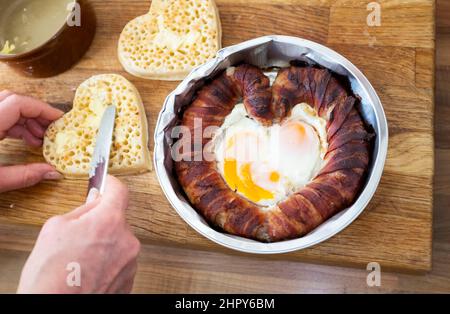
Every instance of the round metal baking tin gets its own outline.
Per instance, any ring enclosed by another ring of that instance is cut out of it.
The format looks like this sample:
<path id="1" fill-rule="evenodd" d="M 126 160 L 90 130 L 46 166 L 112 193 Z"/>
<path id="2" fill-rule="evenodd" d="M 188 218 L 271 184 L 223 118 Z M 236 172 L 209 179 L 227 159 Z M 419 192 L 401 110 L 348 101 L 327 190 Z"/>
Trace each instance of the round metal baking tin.
<path id="1" fill-rule="evenodd" d="M 382 174 L 387 153 L 388 141 L 388 127 L 383 107 L 373 87 L 359 69 L 343 56 L 324 46 L 308 40 L 293 37 L 273 35 L 254 39 L 220 50 L 215 58 L 193 70 L 166 99 L 157 121 L 154 139 L 155 140 L 154 157 L 155 170 L 162 189 L 170 203 L 181 217 L 194 229 L 207 238 L 228 248 L 244 252 L 260 254 L 268 254 L 283 253 L 307 248 L 324 241 L 341 231 L 357 218 L 368 204 L 376 190 Z M 338 74 L 346 76 L 349 80 L 354 94 L 361 98 L 360 110 L 366 122 L 371 125 L 376 133 L 373 154 L 365 186 L 354 204 L 350 207 L 338 213 L 301 238 L 272 243 L 263 243 L 253 240 L 216 231 L 199 215 L 186 198 L 174 175 L 170 149 L 173 142 L 170 136 L 171 129 L 179 122 L 179 114 L 184 107 L 190 104 L 197 90 L 203 86 L 206 80 L 212 78 L 221 71 L 230 66 L 243 62 L 248 63 L 264 68 L 275 66 L 287 66 L 291 60 L 298 60 L 323 66 Z"/>

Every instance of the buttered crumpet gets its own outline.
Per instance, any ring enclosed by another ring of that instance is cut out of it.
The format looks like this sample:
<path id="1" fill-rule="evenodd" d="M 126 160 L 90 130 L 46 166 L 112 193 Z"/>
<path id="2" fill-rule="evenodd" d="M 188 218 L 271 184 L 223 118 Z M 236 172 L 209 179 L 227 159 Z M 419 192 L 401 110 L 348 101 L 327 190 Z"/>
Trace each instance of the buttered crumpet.
<path id="1" fill-rule="evenodd" d="M 152 0 L 150 12 L 131 21 L 124 28 L 119 39 L 118 54 L 119 59 L 126 71 L 135 76 L 148 79 L 169 80 L 182 80 L 194 68 L 213 58 L 221 47 L 221 30 L 220 19 L 217 8 L 213 0 Z"/>
<path id="2" fill-rule="evenodd" d="M 67 178 L 86 178 L 88 175 L 96 137 L 104 111 L 110 105 L 116 105 L 116 114 L 109 166 L 110 174 L 134 174 L 148 171 L 151 166 L 150 153 L 147 146 L 148 140 L 148 130 L 146 116 L 141 98 L 136 88 L 122 76 L 113 74 L 105 74 L 91 77 L 78 87 L 73 104 L 73 109 L 58 120 L 51 124 L 45 135 L 43 149 L 45 159 Z"/>

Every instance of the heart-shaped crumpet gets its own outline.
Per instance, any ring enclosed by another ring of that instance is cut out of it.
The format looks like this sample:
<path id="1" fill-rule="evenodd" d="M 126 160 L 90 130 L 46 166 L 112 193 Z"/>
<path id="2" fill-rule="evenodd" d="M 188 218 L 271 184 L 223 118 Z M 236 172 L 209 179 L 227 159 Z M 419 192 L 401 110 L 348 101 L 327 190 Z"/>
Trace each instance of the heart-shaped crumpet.
<path id="1" fill-rule="evenodd" d="M 67 178 L 87 178 L 90 168 L 90 164 L 94 149 L 97 134 L 103 114 L 107 106 L 116 105 L 116 114 L 109 166 L 109 173 L 118 175 L 142 173 L 151 169 L 151 160 L 148 145 L 148 129 L 146 116 L 142 101 L 138 91 L 130 82 L 120 75 L 110 74 L 103 74 L 91 77 L 80 85 L 76 91 L 72 110 L 50 125 L 44 137 L 43 152 L 45 159 Z"/>
<path id="2" fill-rule="evenodd" d="M 152 0 L 150 12 L 131 21 L 124 28 L 119 39 L 118 52 L 119 59 L 126 71 L 135 76 L 147 79 L 168 80 L 182 80 L 194 68 L 213 58 L 221 47 L 221 28 L 220 19 L 217 7 L 213 0 Z"/>

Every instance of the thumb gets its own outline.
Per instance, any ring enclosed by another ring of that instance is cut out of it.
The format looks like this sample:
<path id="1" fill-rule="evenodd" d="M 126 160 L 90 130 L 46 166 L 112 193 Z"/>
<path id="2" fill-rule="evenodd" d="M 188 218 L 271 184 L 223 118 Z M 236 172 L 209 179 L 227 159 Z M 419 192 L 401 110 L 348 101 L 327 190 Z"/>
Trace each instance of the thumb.
<path id="1" fill-rule="evenodd" d="M 44 163 L 34 163 L 36 164 L 20 165 L 10 166 L 4 167 L 0 167 L 0 193 L 2 192 L 14 190 L 32 186 L 44 180 L 59 180 L 63 178 L 61 174 L 55 170 L 55 168 L 48 164 Z"/>

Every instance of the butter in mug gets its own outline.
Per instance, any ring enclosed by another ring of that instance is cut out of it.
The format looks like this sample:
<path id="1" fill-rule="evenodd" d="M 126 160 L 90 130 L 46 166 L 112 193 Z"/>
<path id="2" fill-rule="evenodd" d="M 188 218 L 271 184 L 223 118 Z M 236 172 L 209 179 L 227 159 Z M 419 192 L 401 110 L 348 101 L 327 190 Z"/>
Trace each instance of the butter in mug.
<path id="1" fill-rule="evenodd" d="M 72 7 L 68 4 L 75 2 L 71 0 L 0 0 L 0 54 L 21 54 L 32 50 L 42 45 L 54 36 L 63 26 L 71 12 Z"/>

